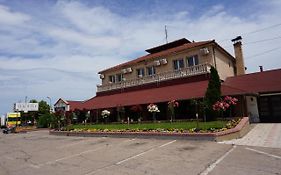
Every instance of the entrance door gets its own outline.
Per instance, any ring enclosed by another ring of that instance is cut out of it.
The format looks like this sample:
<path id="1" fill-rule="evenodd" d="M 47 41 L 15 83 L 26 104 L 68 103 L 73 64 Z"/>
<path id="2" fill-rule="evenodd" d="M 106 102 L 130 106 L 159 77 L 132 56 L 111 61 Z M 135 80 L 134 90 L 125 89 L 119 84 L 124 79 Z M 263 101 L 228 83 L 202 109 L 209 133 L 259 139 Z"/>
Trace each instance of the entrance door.
<path id="1" fill-rule="evenodd" d="M 270 96 L 261 96 L 259 99 L 259 106 L 260 118 L 261 122 L 281 122 L 281 95 L 274 95 Z"/>

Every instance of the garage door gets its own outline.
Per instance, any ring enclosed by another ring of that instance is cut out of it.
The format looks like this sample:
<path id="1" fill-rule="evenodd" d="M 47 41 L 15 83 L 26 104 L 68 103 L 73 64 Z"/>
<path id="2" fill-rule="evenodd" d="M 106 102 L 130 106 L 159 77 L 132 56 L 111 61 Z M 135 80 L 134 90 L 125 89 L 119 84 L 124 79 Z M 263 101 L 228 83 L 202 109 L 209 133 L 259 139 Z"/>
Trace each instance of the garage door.
<path id="1" fill-rule="evenodd" d="M 281 122 L 281 95 L 273 95 L 269 96 L 261 96 L 259 99 L 259 110 L 260 118 L 261 122 Z"/>

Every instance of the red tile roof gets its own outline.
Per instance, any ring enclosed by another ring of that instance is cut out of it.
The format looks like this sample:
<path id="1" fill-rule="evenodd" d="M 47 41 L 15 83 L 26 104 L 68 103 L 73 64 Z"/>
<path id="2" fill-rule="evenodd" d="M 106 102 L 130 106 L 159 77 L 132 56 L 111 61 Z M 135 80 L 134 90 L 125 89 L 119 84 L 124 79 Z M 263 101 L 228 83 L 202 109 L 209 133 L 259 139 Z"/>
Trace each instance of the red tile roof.
<path id="1" fill-rule="evenodd" d="M 208 80 L 204 80 L 206 81 L 201 81 L 181 84 L 162 87 L 142 90 L 130 92 L 116 94 L 104 96 L 98 96 L 91 99 L 85 102 L 83 107 L 87 109 L 92 109 L 113 108 L 119 106 L 128 106 L 140 104 L 147 104 L 152 103 L 167 102 L 174 99 L 179 100 L 183 100 L 195 98 L 200 98 L 204 97 L 208 84 Z M 222 95 L 236 95 L 247 94 L 248 92 L 241 89 L 234 88 L 226 85 L 222 85 Z"/>
<path id="2" fill-rule="evenodd" d="M 245 91 L 255 93 L 264 93 L 277 92 L 281 92 L 281 69 L 277 69 L 275 70 L 266 71 L 242 75 L 234 77 L 229 77 L 225 80 L 224 85 L 227 85 L 238 89 L 242 89 Z"/>
<path id="3" fill-rule="evenodd" d="M 81 110 L 85 107 L 84 106 L 83 101 L 71 101 L 67 100 L 68 103 L 70 107 L 70 111 L 72 111 L 76 109 Z"/>
<path id="4" fill-rule="evenodd" d="M 208 84 L 208 80 L 203 80 L 205 81 L 192 82 L 162 87 L 141 90 L 110 95 L 104 96 L 100 96 L 94 97 L 84 102 L 80 101 L 67 101 L 71 108 L 71 110 L 78 109 L 94 109 L 113 108 L 119 106 L 129 106 L 139 104 L 146 104 L 153 103 L 166 102 L 174 99 L 179 100 L 183 100 L 195 98 L 200 98 L 204 97 Z M 225 82 L 223 83 L 221 88 L 223 96 L 228 95 L 234 95 L 253 94 L 271 92 L 281 92 L 281 69 L 277 69 L 279 70 L 274 70 L 255 73 L 232 77 L 227 78 Z"/>
<path id="5" fill-rule="evenodd" d="M 123 106 L 127 106 L 141 104 L 145 104 L 162 102 L 166 102 L 174 99 L 179 100 L 190 99 L 195 98 L 199 98 L 204 96 L 206 89 L 208 85 L 208 81 L 200 81 L 198 82 L 188 83 L 182 84 L 163 87 L 149 89 L 136 91 L 105 96 L 101 96 L 95 97 L 85 102 L 85 108 L 90 109 L 95 109 L 108 108 L 115 107 L 119 105 Z"/>
<path id="6" fill-rule="evenodd" d="M 72 111 L 76 109 L 82 110 L 84 108 L 83 105 L 84 107 L 83 101 L 75 101 L 65 100 L 61 98 L 58 100 L 57 101 L 54 105 L 55 106 L 59 101 L 63 101 L 64 104 L 65 102 L 65 104 L 70 106 L 70 110 Z"/>
<path id="7" fill-rule="evenodd" d="M 155 58 L 166 56 L 172 53 L 177 53 L 187 49 L 190 49 L 196 47 L 201 46 L 212 43 L 216 43 L 215 42 L 214 40 L 207 40 L 209 41 L 204 41 L 188 43 L 184 44 L 180 46 L 169 49 L 155 53 L 146 55 L 130 61 L 126 62 L 110 68 L 104 70 L 99 72 L 100 73 L 102 73 L 106 71 L 119 69 L 130 65 L 133 64 L 139 63 L 139 62 L 152 59 Z"/>

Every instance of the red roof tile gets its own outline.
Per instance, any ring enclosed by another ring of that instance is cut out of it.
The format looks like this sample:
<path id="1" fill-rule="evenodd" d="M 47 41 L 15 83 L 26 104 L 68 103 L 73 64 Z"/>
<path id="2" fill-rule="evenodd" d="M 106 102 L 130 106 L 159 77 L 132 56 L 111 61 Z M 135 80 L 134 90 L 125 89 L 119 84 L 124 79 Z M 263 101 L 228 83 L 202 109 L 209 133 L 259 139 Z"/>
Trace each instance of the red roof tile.
<path id="1" fill-rule="evenodd" d="M 83 102 L 79 101 L 66 101 L 71 105 L 71 110 L 76 109 L 95 109 L 110 108 L 118 106 L 129 106 L 139 104 L 145 104 L 154 103 L 165 102 L 169 101 L 173 99 L 179 100 L 183 100 L 195 98 L 200 98 L 204 97 L 208 84 L 207 80 L 201 81 L 168 86 L 148 89 L 116 94 L 112 95 L 93 97 L 92 99 Z M 225 82 L 222 85 L 222 95 L 236 95 L 251 94 L 277 92 L 281 92 L 281 69 L 277 69 L 279 70 L 274 70 L 255 73 L 232 77 L 227 78 Z"/>
<path id="2" fill-rule="evenodd" d="M 101 96 L 95 97 L 85 102 L 84 108 L 89 109 L 95 109 L 108 108 L 115 107 L 119 105 L 123 106 L 127 106 L 141 104 L 145 104 L 162 102 L 166 102 L 174 99 L 179 100 L 197 98 L 204 97 L 206 89 L 208 85 L 208 81 L 200 81 L 198 82 L 188 83 L 170 86 L 155 88 L 149 89 L 117 94 L 105 96 Z"/>
<path id="3" fill-rule="evenodd" d="M 81 110 L 85 107 L 84 106 L 83 101 L 69 101 L 67 100 L 68 103 L 70 107 L 70 111 L 72 111 L 76 109 Z"/>
<path id="4" fill-rule="evenodd" d="M 245 91 L 255 93 L 277 92 L 281 92 L 281 69 L 277 69 L 275 70 L 266 71 L 242 75 L 234 77 L 230 77 L 225 80 L 224 84 L 238 89 L 242 89 Z"/>
<path id="5" fill-rule="evenodd" d="M 114 70 L 128 66 L 132 64 L 134 64 L 138 63 L 142 61 L 151 59 L 161 57 L 168 55 L 172 53 L 175 53 L 180 52 L 184 50 L 189 49 L 200 46 L 205 45 L 210 43 L 214 43 L 214 40 L 208 40 L 210 41 L 205 41 L 197 42 L 187 43 L 180 46 L 169 49 L 155 53 L 146 55 L 130 61 L 126 62 L 110 68 L 104 70 L 99 72 L 100 73 L 102 73 L 106 71 L 113 70 Z"/>

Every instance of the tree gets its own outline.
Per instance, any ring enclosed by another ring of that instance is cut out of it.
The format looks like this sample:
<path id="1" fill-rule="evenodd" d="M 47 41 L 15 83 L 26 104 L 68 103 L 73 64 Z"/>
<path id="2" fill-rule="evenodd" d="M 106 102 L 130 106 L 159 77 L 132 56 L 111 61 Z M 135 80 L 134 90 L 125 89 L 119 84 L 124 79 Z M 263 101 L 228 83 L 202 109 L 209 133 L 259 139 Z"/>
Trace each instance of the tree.
<path id="1" fill-rule="evenodd" d="M 47 103 L 46 101 L 41 100 L 39 103 L 39 112 L 38 110 L 39 116 L 41 114 L 42 115 L 43 114 L 50 113 L 50 107 Z"/>
<path id="2" fill-rule="evenodd" d="M 39 118 L 38 123 L 38 127 L 43 128 L 48 128 L 54 119 L 54 114 L 48 113 L 44 113 L 46 114 L 42 114 Z"/>
<path id="3" fill-rule="evenodd" d="M 207 120 L 212 120 L 216 119 L 217 115 L 218 115 L 217 112 L 214 111 L 212 107 L 219 99 L 220 101 L 221 95 L 221 83 L 217 70 L 213 67 L 211 67 L 210 79 L 209 81 L 207 90 L 205 94 L 205 99 L 204 99 L 206 104 L 206 108 Z"/>
<path id="4" fill-rule="evenodd" d="M 175 108 L 179 107 L 179 102 L 176 101 L 176 100 L 172 100 L 167 103 L 168 107 L 168 111 L 169 111 L 171 116 L 170 121 L 171 122 L 175 121 Z"/>

